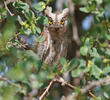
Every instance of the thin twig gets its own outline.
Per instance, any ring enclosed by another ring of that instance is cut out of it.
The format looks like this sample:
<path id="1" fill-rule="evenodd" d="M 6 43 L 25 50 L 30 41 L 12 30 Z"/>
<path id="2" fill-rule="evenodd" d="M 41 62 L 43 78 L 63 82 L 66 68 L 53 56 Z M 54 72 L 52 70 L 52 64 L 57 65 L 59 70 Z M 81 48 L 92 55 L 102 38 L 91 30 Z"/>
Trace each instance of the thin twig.
<path id="1" fill-rule="evenodd" d="M 104 14 L 105 25 L 107 33 L 109 33 L 108 21 L 106 18 L 105 13 Z"/>
<path id="2" fill-rule="evenodd" d="M 6 81 L 10 84 L 14 86 L 20 88 L 24 88 L 18 84 L 16 84 L 8 79 L 9 78 L 6 78 L 2 76 L 0 76 L 0 79 Z"/>
<path id="3" fill-rule="evenodd" d="M 65 86 L 73 90 L 76 88 L 76 87 L 70 84 L 65 81 L 64 80 L 64 79 L 60 77 L 59 79 L 55 79 L 55 82 L 61 84 L 63 86 Z"/>
<path id="4" fill-rule="evenodd" d="M 9 0 L 5 1 L 7 5 L 10 3 L 17 1 L 15 0 Z M 0 5 L 0 9 L 1 8 L 5 5 L 1 3 Z"/>
<path id="5" fill-rule="evenodd" d="M 105 26 L 107 33 L 109 33 L 108 20 L 106 17 L 105 12 L 104 14 Z M 105 9 L 104 0 L 103 1 L 103 5 L 102 3 L 103 9 Z"/>
<path id="6" fill-rule="evenodd" d="M 54 83 L 58 83 L 62 85 L 62 86 L 66 86 L 71 89 L 74 90 L 75 88 L 75 86 L 73 86 L 70 84 L 64 81 L 64 79 L 60 77 L 61 78 L 56 78 L 51 81 L 44 92 L 43 93 L 39 98 L 39 100 L 42 100 L 49 92 L 51 88 Z"/>
<path id="7" fill-rule="evenodd" d="M 54 80 L 52 80 L 49 84 L 46 89 L 43 93 L 39 98 L 39 100 L 42 100 L 47 94 L 52 86 L 54 82 Z"/>
<path id="8" fill-rule="evenodd" d="M 11 16 L 14 16 L 14 14 L 9 10 L 5 1 L 6 0 L 3 0 L 5 7 Z"/>
<path id="9" fill-rule="evenodd" d="M 29 44 L 21 44 L 9 42 L 8 41 L 7 45 L 12 45 L 10 46 L 17 47 L 22 49 L 25 48 L 23 49 L 27 48 L 27 45 Z"/>
<path id="10" fill-rule="evenodd" d="M 97 97 L 90 91 L 89 90 L 89 95 L 90 95 L 96 100 L 97 100 Z"/>

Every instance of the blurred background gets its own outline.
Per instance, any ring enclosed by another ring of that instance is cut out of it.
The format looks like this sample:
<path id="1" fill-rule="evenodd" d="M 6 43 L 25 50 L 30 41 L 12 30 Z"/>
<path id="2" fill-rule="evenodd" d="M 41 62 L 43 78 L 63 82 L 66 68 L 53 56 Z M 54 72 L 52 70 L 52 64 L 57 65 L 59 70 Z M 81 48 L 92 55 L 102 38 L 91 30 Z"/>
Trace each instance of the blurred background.
<path id="1" fill-rule="evenodd" d="M 60 11 L 65 8 L 69 8 L 69 16 L 68 20 L 69 24 L 68 23 L 69 31 L 69 40 L 68 54 L 67 58 L 62 60 L 63 66 L 68 66 L 68 63 L 70 67 L 66 68 L 63 67 L 63 73 L 69 71 L 70 76 L 69 77 L 69 82 L 73 85 L 81 88 L 85 86 L 93 80 L 98 80 L 101 78 L 105 78 L 109 75 L 110 69 L 110 45 L 109 47 L 110 39 L 110 26 L 109 22 L 110 18 L 110 0 L 5 0 L 0 0 L 0 100 L 38 100 L 38 98 L 43 92 L 46 88 L 51 80 L 58 74 L 60 73 L 56 68 L 57 65 L 55 64 L 51 67 L 42 63 L 40 60 L 32 50 L 36 48 L 36 41 L 41 42 L 45 39 L 38 37 L 42 31 L 43 26 L 48 23 L 48 19 L 44 16 L 43 16 L 46 6 L 52 6 L 53 12 Z M 74 91 L 65 87 L 61 86 L 56 83 L 51 89 L 50 93 L 43 100 L 110 100 L 109 95 L 110 97 L 110 86 L 104 87 L 96 87 L 95 89 L 91 90 L 93 94 L 79 95 L 79 97 L 75 99 L 72 97 L 74 93 L 78 93 L 78 88 Z M 18 35 L 20 34 L 20 38 L 23 42 L 28 44 L 28 47 L 18 41 Z M 81 71 L 84 71 L 88 77 L 83 76 Z M 91 66 L 94 65 L 93 69 L 87 66 Z"/>

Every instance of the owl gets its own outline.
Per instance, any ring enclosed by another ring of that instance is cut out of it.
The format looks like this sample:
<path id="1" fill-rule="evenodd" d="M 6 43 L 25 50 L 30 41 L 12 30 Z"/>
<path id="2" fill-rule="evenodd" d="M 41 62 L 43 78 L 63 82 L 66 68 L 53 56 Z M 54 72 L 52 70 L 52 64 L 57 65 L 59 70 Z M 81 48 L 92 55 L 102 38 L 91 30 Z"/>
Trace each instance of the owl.
<path id="1" fill-rule="evenodd" d="M 67 42 L 68 38 L 68 22 L 67 18 L 68 18 L 69 9 L 67 8 L 66 8 L 60 13 L 54 13 L 52 12 L 52 8 L 47 6 L 46 10 L 44 12 L 47 17 L 48 17 L 49 21 L 49 23 L 44 26 L 43 31 L 40 35 L 45 37 L 45 40 L 44 41 L 39 43 L 37 49 L 37 54 L 40 58 L 42 61 L 51 66 L 52 65 L 54 64 L 52 63 L 57 63 L 55 64 L 60 65 L 60 60 L 62 57 L 66 57 L 67 56 L 68 40 Z"/>

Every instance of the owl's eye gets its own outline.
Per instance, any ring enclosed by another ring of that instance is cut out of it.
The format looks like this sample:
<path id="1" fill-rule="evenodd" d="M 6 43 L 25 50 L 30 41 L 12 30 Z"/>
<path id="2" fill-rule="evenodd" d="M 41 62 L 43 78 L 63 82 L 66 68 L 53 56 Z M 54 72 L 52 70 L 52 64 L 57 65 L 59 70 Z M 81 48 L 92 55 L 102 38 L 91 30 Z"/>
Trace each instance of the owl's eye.
<path id="1" fill-rule="evenodd" d="M 53 22 L 51 19 L 49 22 L 50 25 L 54 23 Z"/>
<path id="2" fill-rule="evenodd" d="M 61 20 L 61 24 L 64 25 L 64 20 Z"/>

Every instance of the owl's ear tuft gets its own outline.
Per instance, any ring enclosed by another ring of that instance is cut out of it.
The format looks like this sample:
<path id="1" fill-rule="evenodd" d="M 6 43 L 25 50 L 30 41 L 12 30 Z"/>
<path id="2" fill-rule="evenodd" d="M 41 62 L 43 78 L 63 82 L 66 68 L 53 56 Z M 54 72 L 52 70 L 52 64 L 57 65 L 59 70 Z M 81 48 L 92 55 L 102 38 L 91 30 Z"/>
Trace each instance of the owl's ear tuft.
<path id="1" fill-rule="evenodd" d="M 62 14 L 65 18 L 66 17 L 69 15 L 69 8 L 65 8 L 62 12 Z"/>
<path id="2" fill-rule="evenodd" d="M 50 16 L 52 12 L 52 8 L 48 6 L 47 6 L 44 12 L 46 16 L 50 17 Z"/>

